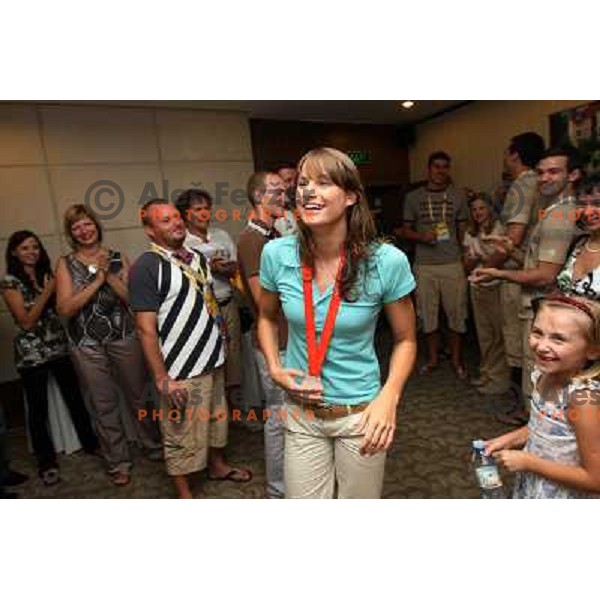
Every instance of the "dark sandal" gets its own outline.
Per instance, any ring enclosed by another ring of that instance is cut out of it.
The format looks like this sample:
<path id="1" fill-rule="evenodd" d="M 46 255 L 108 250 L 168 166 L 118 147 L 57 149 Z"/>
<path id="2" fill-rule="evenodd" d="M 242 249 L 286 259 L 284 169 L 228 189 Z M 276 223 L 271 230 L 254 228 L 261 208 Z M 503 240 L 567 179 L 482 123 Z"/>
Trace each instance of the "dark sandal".
<path id="1" fill-rule="evenodd" d="M 217 477 L 208 474 L 208 479 L 212 481 L 230 481 L 236 483 L 246 483 L 251 481 L 253 477 L 253 472 L 247 469 L 239 468 L 232 467 L 225 476 Z M 246 472 L 247 476 L 242 475 Z"/>

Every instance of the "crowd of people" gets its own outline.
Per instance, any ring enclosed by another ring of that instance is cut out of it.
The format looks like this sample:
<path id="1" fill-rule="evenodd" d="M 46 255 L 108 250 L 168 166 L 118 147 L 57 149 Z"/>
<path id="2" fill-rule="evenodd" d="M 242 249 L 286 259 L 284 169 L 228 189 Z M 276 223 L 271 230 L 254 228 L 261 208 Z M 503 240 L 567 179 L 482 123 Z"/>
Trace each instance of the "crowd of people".
<path id="1" fill-rule="evenodd" d="M 480 349 L 479 373 L 468 382 L 481 392 L 501 398 L 499 420 L 518 429 L 485 443 L 506 469 L 519 472 L 514 497 L 584 497 L 600 493 L 600 409 L 596 401 L 600 335 L 600 181 L 586 178 L 574 147 L 546 148 L 539 134 L 528 132 L 514 136 L 505 152 L 504 178 L 511 183 L 493 197 L 454 186 L 450 175 L 451 157 L 440 150 L 429 157 L 427 182 L 404 197 L 403 222 L 393 233 L 416 247 L 414 266 L 400 249 L 378 234 L 358 170 L 347 155 L 330 147 L 311 150 L 294 165 L 253 173 L 248 182 L 249 218 L 236 243 L 226 231 L 210 224 L 213 199 L 204 189 L 187 189 L 174 203 L 156 198 L 143 205 L 140 219 L 150 247 L 132 263 L 119 249 L 105 246 L 100 221 L 81 203 L 67 208 L 63 231 L 73 251 L 59 259 L 55 270 L 38 236 L 32 231 L 15 231 L 8 243 L 2 293 L 17 326 L 15 361 L 27 400 L 27 424 L 41 482 L 48 486 L 60 483 L 59 467 L 48 426 L 48 377 L 55 377 L 84 450 L 103 459 L 109 480 L 118 487 L 130 483 L 132 462 L 122 406 L 130 413 L 136 441 L 151 460 L 163 461 L 180 498 L 192 498 L 188 475 L 206 469 L 209 479 L 248 483 L 254 473 L 227 460 L 225 451 L 244 369 L 256 369 L 263 402 L 266 490 L 268 498 L 380 498 L 387 452 L 394 439 L 398 406 L 417 359 L 417 329 L 423 332 L 427 357 L 420 375 L 435 378 L 445 333 L 455 377 L 467 381 L 469 374 L 462 347 L 471 305 Z M 386 379 L 382 382 L 374 341 L 380 313 L 385 314 L 393 340 Z M 1 460 L 3 486 L 19 484 L 24 476 L 10 469 L 5 455 Z M 251 312 L 251 351 L 244 353 L 242 311 Z"/>
<path id="2" fill-rule="evenodd" d="M 451 156 L 438 151 L 429 157 L 427 184 L 407 195 L 404 207 L 404 222 L 395 234 L 416 244 L 415 273 L 417 284 L 417 306 L 427 346 L 427 360 L 419 372 L 430 375 L 438 368 L 440 343 L 440 314 L 445 317 L 452 364 L 459 379 L 468 378 L 460 350 L 470 298 L 480 353 L 479 373 L 469 381 L 483 395 L 495 396 L 499 422 L 518 427 L 514 432 L 487 442 L 486 447 L 507 469 L 520 472 L 514 497 L 583 497 L 600 493 L 600 415 L 595 398 L 597 386 L 594 367 L 600 340 L 598 315 L 600 259 L 600 179 L 596 176 L 585 177 L 580 153 L 570 145 L 546 149 L 543 138 L 533 131 L 514 135 L 505 151 L 503 179 L 511 183 L 492 196 L 454 187 L 450 178 Z"/>

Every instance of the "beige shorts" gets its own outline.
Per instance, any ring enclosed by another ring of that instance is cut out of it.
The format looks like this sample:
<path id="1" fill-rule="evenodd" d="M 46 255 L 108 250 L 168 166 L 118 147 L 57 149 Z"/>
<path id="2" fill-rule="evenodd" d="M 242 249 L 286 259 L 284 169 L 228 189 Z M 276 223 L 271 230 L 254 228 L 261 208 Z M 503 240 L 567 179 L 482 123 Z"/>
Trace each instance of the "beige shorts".
<path id="1" fill-rule="evenodd" d="M 241 385 L 241 330 L 239 312 L 239 307 L 237 299 L 234 296 L 228 304 L 220 308 L 222 314 L 226 322 L 228 335 L 226 360 L 225 367 L 225 384 L 227 388 Z"/>
<path id="2" fill-rule="evenodd" d="M 438 319 L 440 303 L 446 315 L 449 328 L 455 332 L 462 333 L 466 332 L 467 304 L 467 283 L 462 263 L 458 262 L 440 265 L 415 265 L 415 273 L 417 285 L 417 306 L 419 314 L 422 320 L 424 333 L 431 333 L 438 330 Z"/>
<path id="3" fill-rule="evenodd" d="M 210 373 L 182 381 L 187 389 L 189 396 L 187 406 L 183 412 L 178 413 L 171 410 L 167 400 L 161 396 L 161 410 L 160 421 L 162 433 L 166 466 L 169 475 L 186 475 L 206 468 L 209 448 L 223 448 L 227 445 L 228 419 L 224 385 L 224 369 L 221 367 Z M 180 417 L 173 420 L 169 417 Z"/>

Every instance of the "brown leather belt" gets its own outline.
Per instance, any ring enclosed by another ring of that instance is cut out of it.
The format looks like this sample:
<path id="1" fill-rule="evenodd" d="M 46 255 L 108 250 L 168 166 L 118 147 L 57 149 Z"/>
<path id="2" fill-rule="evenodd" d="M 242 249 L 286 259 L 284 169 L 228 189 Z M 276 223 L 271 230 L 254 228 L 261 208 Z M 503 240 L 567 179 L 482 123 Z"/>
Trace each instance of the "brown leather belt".
<path id="1" fill-rule="evenodd" d="M 325 420 L 343 417 L 362 412 L 364 410 L 369 406 L 369 403 L 363 403 L 355 405 L 343 405 L 331 404 L 318 408 L 307 405 L 294 402 L 295 404 L 299 404 L 306 413 L 312 412 L 314 416 Z"/>

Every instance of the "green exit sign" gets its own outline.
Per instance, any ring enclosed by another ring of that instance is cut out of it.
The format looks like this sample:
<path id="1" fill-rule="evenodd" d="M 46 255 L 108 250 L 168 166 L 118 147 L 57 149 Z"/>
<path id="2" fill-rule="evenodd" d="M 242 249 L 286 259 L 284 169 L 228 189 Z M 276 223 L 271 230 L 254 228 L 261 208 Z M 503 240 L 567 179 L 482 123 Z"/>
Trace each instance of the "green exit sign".
<path id="1" fill-rule="evenodd" d="M 371 162 L 371 156 L 369 151 L 365 150 L 352 150 L 347 153 L 356 166 L 358 166 L 372 163 Z"/>

